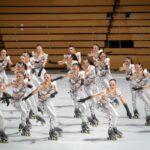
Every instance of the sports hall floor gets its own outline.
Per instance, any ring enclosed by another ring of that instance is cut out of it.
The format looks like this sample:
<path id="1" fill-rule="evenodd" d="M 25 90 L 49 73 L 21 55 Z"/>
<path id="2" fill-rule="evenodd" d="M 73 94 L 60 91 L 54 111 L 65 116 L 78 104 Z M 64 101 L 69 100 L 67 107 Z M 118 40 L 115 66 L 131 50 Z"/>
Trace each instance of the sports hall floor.
<path id="1" fill-rule="evenodd" d="M 104 114 L 100 111 L 96 112 L 99 119 L 100 123 L 98 127 L 91 127 L 91 134 L 84 134 L 80 133 L 81 127 L 81 120 L 73 117 L 73 101 L 70 99 L 69 90 L 67 79 L 58 80 L 57 84 L 59 88 L 59 94 L 53 100 L 56 110 L 58 118 L 58 123 L 61 128 L 63 128 L 64 132 L 62 137 L 60 137 L 58 141 L 48 141 L 49 124 L 49 120 L 46 114 L 44 114 L 46 121 L 46 125 L 42 125 L 34 120 L 31 120 L 33 126 L 31 130 L 31 137 L 22 137 L 18 131 L 18 126 L 20 122 L 20 113 L 15 110 L 12 106 L 7 107 L 5 104 L 0 103 L 0 108 L 2 109 L 5 119 L 6 132 L 9 138 L 9 144 L 0 144 L 0 150 L 44 150 L 48 149 L 51 150 L 110 150 L 139 150 L 143 149 L 147 150 L 150 149 L 150 127 L 144 126 L 145 122 L 144 104 L 142 100 L 137 99 L 137 106 L 139 110 L 140 115 L 140 119 L 131 119 L 131 120 L 126 117 L 126 113 L 124 108 L 121 103 L 117 111 L 119 112 L 120 116 L 118 123 L 118 129 L 123 132 L 123 138 L 116 141 L 106 141 L 107 135 L 107 131 L 108 127 L 107 120 Z M 118 85 L 121 89 L 124 96 L 128 102 L 129 107 L 132 113 L 131 96 L 127 82 L 124 78 L 124 74 L 113 73 L 113 77 L 117 78 Z M 59 74 L 53 74 L 54 77 L 61 75 Z M 14 76 L 9 75 L 10 78 L 14 78 Z"/>

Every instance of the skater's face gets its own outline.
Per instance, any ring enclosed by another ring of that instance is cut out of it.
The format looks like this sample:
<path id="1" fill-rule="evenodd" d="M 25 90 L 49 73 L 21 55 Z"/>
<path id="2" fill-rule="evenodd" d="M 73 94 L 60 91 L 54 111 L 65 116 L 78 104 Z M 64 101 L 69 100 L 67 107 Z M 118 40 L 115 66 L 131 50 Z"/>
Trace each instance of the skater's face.
<path id="1" fill-rule="evenodd" d="M 17 71 L 19 71 L 24 72 L 25 70 L 24 66 L 22 64 L 18 64 L 20 65 L 17 65 Z"/>
<path id="2" fill-rule="evenodd" d="M 111 88 L 115 89 L 116 87 L 116 81 L 112 80 L 110 81 L 109 82 L 110 88 Z"/>
<path id="3" fill-rule="evenodd" d="M 43 52 L 43 50 L 42 45 L 41 47 L 40 45 L 36 47 L 36 52 L 39 53 Z"/>
<path id="4" fill-rule="evenodd" d="M 127 57 L 124 61 L 124 63 L 127 67 L 128 66 L 132 63 L 131 62 Z"/>
<path id="5" fill-rule="evenodd" d="M 69 55 L 70 54 L 74 54 L 75 52 L 75 48 L 73 47 L 69 47 L 68 50 Z"/>
<path id="6" fill-rule="evenodd" d="M 44 76 L 45 83 L 46 82 L 50 82 L 51 80 L 51 76 L 50 75 L 46 73 Z"/>
<path id="7" fill-rule="evenodd" d="M 25 64 L 26 63 L 30 61 L 30 58 L 28 54 L 27 53 L 23 53 L 24 59 Z"/>
<path id="8" fill-rule="evenodd" d="M 17 81 L 19 82 L 23 82 L 24 80 L 24 74 L 22 73 L 17 73 L 16 76 Z"/>
<path id="9" fill-rule="evenodd" d="M 98 52 L 99 51 L 99 47 L 97 45 L 93 45 L 93 52 Z"/>
<path id="10" fill-rule="evenodd" d="M 75 72 L 79 72 L 80 69 L 79 68 L 77 65 L 73 65 L 72 68 L 73 71 Z"/>
<path id="11" fill-rule="evenodd" d="M 4 50 L 1 50 L 1 53 L 0 53 L 2 57 L 5 57 L 7 53 L 6 50 L 2 49 Z"/>
<path id="12" fill-rule="evenodd" d="M 82 64 L 82 68 L 85 69 L 87 69 L 89 65 L 88 60 L 84 60 Z"/>
<path id="13" fill-rule="evenodd" d="M 21 56 L 20 59 L 21 62 L 25 62 L 25 57 L 23 56 Z"/>
<path id="14" fill-rule="evenodd" d="M 103 52 L 100 56 L 100 57 L 103 61 L 106 57 L 106 54 L 104 53 Z"/>
<path id="15" fill-rule="evenodd" d="M 135 70 L 136 72 L 140 72 L 142 69 L 142 67 L 138 64 L 135 65 Z"/>

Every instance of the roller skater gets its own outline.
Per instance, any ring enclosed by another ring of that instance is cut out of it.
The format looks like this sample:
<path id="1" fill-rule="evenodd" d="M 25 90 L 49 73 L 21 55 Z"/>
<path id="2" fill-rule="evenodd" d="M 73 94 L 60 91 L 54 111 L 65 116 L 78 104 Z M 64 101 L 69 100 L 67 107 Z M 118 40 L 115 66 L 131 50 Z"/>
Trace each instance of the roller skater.
<path id="1" fill-rule="evenodd" d="M 44 109 L 47 113 L 50 119 L 50 123 L 49 138 L 47 139 L 53 140 L 57 140 L 59 135 L 58 136 L 58 132 L 55 130 L 58 129 L 56 124 L 56 116 L 55 109 L 54 107 L 51 99 L 55 97 L 55 96 L 58 92 L 57 89 L 56 82 L 51 82 L 51 76 L 49 74 L 45 73 L 44 78 L 44 82 L 38 87 L 34 90 L 27 96 L 22 99 L 26 101 L 29 97 L 30 97 L 35 94 L 38 93 L 39 104 L 40 102 L 42 106 L 43 104 Z"/>

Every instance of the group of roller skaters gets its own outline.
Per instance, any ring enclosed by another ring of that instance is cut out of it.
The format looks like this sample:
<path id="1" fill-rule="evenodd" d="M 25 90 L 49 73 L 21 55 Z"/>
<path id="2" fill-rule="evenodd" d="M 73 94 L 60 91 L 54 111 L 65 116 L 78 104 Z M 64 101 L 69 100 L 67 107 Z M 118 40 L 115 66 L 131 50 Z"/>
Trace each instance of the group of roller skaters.
<path id="1" fill-rule="evenodd" d="M 113 78 L 110 71 L 110 61 L 109 54 L 112 52 L 104 52 L 96 43 L 92 48 L 91 52 L 87 54 L 87 58 L 83 60 L 81 58 L 81 53 L 76 51 L 76 49 L 72 44 L 68 48 L 68 52 L 65 54 L 63 59 L 59 61 L 55 61 L 51 58 L 48 58 L 48 54 L 45 53 L 41 45 L 37 45 L 35 49 L 31 54 L 26 52 L 25 52 L 20 56 L 20 60 L 15 64 L 13 64 L 5 49 L 0 50 L 0 102 L 5 103 L 9 106 L 10 104 L 14 106 L 14 108 L 20 112 L 21 116 L 21 122 L 18 126 L 22 136 L 30 136 L 30 130 L 32 126 L 30 119 L 34 117 L 38 121 L 45 125 L 45 120 L 42 114 L 46 112 L 49 117 L 49 140 L 56 140 L 62 135 L 63 131 L 57 124 L 57 118 L 52 99 L 59 93 L 56 82 L 65 78 L 68 79 L 68 83 L 70 90 L 69 92 L 74 104 L 74 118 L 81 118 L 81 133 L 90 133 L 90 129 L 89 125 L 94 126 L 98 126 L 99 120 L 95 112 L 98 108 L 108 117 L 108 140 L 116 140 L 124 135 L 118 130 L 117 123 L 119 115 L 116 109 L 120 102 L 122 103 L 126 111 L 127 116 L 129 119 L 134 118 L 139 118 L 139 113 L 136 104 L 136 100 L 137 96 L 144 101 L 145 105 L 146 121 L 145 125 L 150 126 L 150 86 L 149 79 L 150 81 L 150 73 L 139 63 L 133 64 L 132 58 L 126 57 L 120 70 L 126 72 L 126 79 L 129 84 L 132 97 L 133 116 L 124 97 L 119 87 L 118 87 L 116 79 Z M 56 78 L 54 78 L 45 70 L 46 63 L 58 65 L 66 65 L 65 74 Z M 4 143 L 8 143 L 8 138 L 5 133 L 4 118 L 0 106 L 0 142 Z M 7 78 L 6 71 L 8 67 L 15 75 L 15 79 L 11 80 Z"/>

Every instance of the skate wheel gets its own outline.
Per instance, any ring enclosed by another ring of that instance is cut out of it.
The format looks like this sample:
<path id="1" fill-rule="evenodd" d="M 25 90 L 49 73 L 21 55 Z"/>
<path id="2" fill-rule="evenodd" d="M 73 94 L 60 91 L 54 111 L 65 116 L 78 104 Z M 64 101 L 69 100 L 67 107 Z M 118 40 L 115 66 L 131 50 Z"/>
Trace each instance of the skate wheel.
<path id="1" fill-rule="evenodd" d="M 145 123 L 145 126 L 150 126 L 150 124 Z"/>
<path id="2" fill-rule="evenodd" d="M 48 137 L 48 140 L 58 140 L 58 138 L 54 138 Z"/>
<path id="3" fill-rule="evenodd" d="M 109 138 L 108 136 L 107 140 L 112 141 L 116 141 L 118 139 L 116 138 Z"/>
<path id="4" fill-rule="evenodd" d="M 116 134 L 117 138 L 122 138 L 122 135 L 117 135 Z"/>
<path id="5" fill-rule="evenodd" d="M 59 137 L 62 137 L 62 132 L 57 131 Z"/>
<path id="6" fill-rule="evenodd" d="M 139 119 L 139 117 L 137 116 L 133 116 L 133 119 Z"/>
<path id="7" fill-rule="evenodd" d="M 47 123 L 41 123 L 42 127 L 43 126 Z"/>

